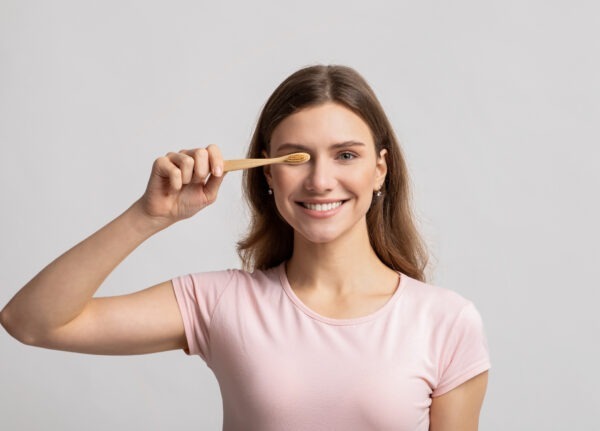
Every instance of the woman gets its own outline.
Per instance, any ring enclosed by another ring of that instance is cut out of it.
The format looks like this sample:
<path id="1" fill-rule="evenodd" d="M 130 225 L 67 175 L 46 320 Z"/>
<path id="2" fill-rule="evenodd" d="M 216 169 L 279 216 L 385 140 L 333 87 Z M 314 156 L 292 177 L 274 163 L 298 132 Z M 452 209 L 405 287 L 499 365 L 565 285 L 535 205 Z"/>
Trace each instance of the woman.
<path id="1" fill-rule="evenodd" d="M 98 354 L 137 354 L 179 349 L 202 357 L 218 378 L 223 398 L 224 429 L 283 430 L 476 430 L 487 383 L 489 359 L 480 317 L 472 303 L 451 291 L 424 283 L 426 256 L 410 213 L 407 169 L 391 127 L 375 95 L 363 78 L 350 68 L 338 66 L 313 66 L 295 72 L 278 87 L 263 109 L 247 156 L 274 157 L 298 151 L 308 152 L 312 159 L 301 165 L 274 165 L 245 172 L 244 187 L 253 213 L 249 234 L 237 246 L 245 269 L 184 275 L 136 293 L 118 297 L 92 298 L 101 283 L 124 258 L 150 236 L 214 203 L 224 177 L 222 156 L 217 146 L 171 153 L 155 161 L 145 194 L 119 217 L 51 263 L 18 292 L 1 313 L 1 320 L 8 332 L 24 343 L 48 348 Z"/>

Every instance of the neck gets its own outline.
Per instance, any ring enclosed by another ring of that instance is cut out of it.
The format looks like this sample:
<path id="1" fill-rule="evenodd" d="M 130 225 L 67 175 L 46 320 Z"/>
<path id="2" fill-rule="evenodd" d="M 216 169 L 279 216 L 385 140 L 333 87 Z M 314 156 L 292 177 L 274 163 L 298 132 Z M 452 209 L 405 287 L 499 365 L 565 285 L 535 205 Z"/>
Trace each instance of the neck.
<path id="1" fill-rule="evenodd" d="M 389 273 L 391 271 L 377 256 L 370 243 L 365 222 L 364 228 L 348 236 L 342 236 L 334 241 L 326 243 L 313 243 L 295 233 L 293 254 L 286 266 L 287 276 L 294 289 L 308 291 L 321 292 L 333 295 L 343 295 L 362 291 L 371 284 L 373 279 Z"/>

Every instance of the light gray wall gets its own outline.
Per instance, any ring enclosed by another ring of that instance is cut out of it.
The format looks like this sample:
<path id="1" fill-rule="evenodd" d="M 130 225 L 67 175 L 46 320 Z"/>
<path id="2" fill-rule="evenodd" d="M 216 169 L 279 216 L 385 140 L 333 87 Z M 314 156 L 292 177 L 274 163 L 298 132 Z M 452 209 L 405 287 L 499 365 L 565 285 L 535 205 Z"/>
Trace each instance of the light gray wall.
<path id="1" fill-rule="evenodd" d="M 421 2 L 312 1 L 292 2 L 104 1 L 0 1 L 0 202 L 0 305 L 4 305 L 16 291 L 50 261 L 122 212 L 143 193 L 153 160 L 167 152 L 217 143 L 229 159 L 243 156 L 261 106 L 278 83 L 297 68 L 319 62 L 348 64 L 361 72 L 376 90 L 403 144 L 413 179 L 416 211 L 433 256 L 432 282 L 455 290 L 474 301 L 484 318 L 494 364 L 481 419 L 481 430 L 569 430 L 600 429 L 595 409 L 600 404 L 597 299 L 593 293 L 599 283 L 599 104 L 598 19 L 600 7 L 593 1 L 483 1 Z M 221 403 L 217 381 L 201 360 L 176 352 L 145 356 L 107 357 L 58 352 L 23 346 L 0 330 L 0 428 L 9 430 L 220 429 Z M 109 278 L 98 294 L 111 295 L 134 291 L 183 273 L 239 266 L 234 247 L 246 224 L 238 174 L 229 174 L 216 204 L 193 218 L 158 234 L 140 247 Z"/>

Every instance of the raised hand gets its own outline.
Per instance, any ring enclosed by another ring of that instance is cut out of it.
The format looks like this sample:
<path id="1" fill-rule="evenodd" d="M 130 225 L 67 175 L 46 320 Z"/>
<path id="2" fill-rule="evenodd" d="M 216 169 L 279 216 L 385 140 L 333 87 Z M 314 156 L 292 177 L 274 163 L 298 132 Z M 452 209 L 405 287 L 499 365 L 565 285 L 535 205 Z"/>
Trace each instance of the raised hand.
<path id="1" fill-rule="evenodd" d="M 189 218 L 205 207 L 211 204 L 216 200 L 218 190 L 224 177 L 223 170 L 223 160 L 219 148 L 215 145 L 209 145 L 208 147 L 169 153 L 155 160 L 146 191 L 139 201 L 144 213 L 152 218 L 167 224 L 171 224 L 183 219 Z"/>

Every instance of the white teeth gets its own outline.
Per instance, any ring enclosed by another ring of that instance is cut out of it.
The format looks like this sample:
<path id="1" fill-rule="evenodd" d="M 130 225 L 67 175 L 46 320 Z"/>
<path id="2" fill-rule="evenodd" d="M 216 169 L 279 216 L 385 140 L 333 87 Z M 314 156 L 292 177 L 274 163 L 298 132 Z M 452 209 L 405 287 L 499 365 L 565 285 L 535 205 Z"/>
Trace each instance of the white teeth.
<path id="1" fill-rule="evenodd" d="M 326 211 L 331 210 L 338 207 L 342 204 L 342 200 L 338 202 L 323 204 L 316 204 L 302 203 L 303 206 L 309 209 L 317 211 Z"/>

